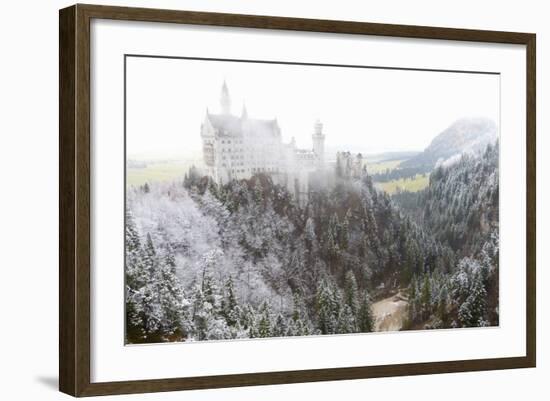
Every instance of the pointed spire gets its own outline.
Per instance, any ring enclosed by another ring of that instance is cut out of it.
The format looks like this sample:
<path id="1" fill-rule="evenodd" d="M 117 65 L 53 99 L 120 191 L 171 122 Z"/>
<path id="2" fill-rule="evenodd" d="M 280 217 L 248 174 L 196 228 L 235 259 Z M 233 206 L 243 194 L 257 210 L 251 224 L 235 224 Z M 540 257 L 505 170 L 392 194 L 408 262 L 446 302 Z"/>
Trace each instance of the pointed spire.
<path id="1" fill-rule="evenodd" d="M 222 114 L 230 114 L 231 112 L 231 100 L 228 88 L 225 79 L 222 86 L 220 101 Z"/>
<path id="2" fill-rule="evenodd" d="M 241 119 L 244 120 L 248 119 L 248 114 L 247 110 L 246 105 L 244 102 L 243 105 L 241 116 Z"/>

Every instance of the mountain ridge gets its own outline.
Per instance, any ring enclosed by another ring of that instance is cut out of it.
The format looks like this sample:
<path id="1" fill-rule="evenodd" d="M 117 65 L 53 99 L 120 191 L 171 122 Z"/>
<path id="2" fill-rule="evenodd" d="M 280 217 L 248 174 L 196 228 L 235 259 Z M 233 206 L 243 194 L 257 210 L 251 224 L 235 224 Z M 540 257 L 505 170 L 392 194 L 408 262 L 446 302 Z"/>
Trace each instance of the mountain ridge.
<path id="1" fill-rule="evenodd" d="M 477 117 L 473 118 L 463 118 L 456 121 L 436 136 L 422 153 L 402 162 L 400 168 L 420 168 L 428 171 L 433 169 L 437 165 L 459 154 L 476 152 L 482 150 L 490 143 L 494 142 L 498 136 L 497 126 L 493 120 L 482 117 Z"/>

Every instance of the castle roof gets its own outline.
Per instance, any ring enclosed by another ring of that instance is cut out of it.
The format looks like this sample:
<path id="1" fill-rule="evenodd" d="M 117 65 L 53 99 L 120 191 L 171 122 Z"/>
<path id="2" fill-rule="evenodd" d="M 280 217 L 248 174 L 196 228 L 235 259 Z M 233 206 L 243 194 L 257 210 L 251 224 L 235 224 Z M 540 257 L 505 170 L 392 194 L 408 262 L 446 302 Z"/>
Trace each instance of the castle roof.
<path id="1" fill-rule="evenodd" d="M 246 133 L 258 136 L 276 136 L 280 135 L 278 124 L 276 119 L 272 120 L 268 120 L 244 118 L 239 117 L 229 114 L 207 114 L 208 119 L 217 133 L 219 135 L 235 137 L 241 136 Z"/>

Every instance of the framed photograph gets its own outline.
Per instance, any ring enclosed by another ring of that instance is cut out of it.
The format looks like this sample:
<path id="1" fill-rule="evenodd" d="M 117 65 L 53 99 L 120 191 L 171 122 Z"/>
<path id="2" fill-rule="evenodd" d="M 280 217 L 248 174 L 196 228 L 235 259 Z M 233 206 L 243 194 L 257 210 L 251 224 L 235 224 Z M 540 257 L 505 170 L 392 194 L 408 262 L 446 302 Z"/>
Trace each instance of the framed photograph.
<path id="1" fill-rule="evenodd" d="M 60 391 L 76 396 L 132 393 L 532 367 L 536 366 L 535 272 L 535 34 L 86 5 L 75 5 L 60 11 Z"/>

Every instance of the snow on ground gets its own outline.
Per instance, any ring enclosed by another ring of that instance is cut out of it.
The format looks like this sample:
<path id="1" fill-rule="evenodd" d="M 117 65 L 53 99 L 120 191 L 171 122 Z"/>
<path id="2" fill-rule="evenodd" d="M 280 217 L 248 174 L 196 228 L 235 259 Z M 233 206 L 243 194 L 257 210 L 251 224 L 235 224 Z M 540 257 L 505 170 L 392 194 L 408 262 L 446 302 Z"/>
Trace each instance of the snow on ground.
<path id="1" fill-rule="evenodd" d="M 399 293 L 388 298 L 383 299 L 373 304 L 372 308 L 375 319 L 375 327 L 374 331 L 397 331 L 401 329 L 403 325 L 403 323 L 407 316 L 408 303 L 401 293 Z"/>

